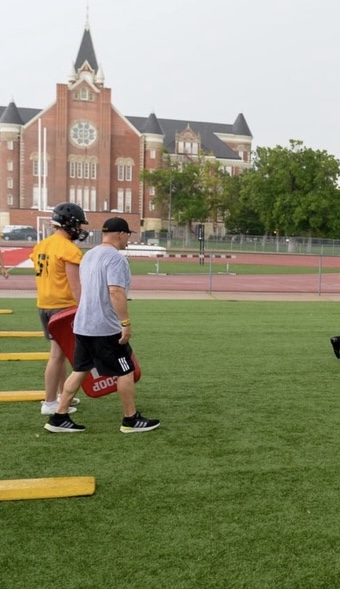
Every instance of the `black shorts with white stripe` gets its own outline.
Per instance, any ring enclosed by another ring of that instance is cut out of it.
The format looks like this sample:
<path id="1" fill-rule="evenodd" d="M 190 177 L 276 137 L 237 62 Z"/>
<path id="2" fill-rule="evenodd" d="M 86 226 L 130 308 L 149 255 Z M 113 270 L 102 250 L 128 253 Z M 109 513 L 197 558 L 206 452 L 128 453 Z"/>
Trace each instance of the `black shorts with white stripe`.
<path id="1" fill-rule="evenodd" d="M 128 344 L 119 345 L 120 334 L 105 336 L 87 336 L 75 334 L 75 347 L 73 367 L 74 371 L 79 372 L 88 371 L 95 368 L 101 376 L 122 376 L 134 371 L 134 365 L 131 358 L 132 352 L 132 347 Z"/>

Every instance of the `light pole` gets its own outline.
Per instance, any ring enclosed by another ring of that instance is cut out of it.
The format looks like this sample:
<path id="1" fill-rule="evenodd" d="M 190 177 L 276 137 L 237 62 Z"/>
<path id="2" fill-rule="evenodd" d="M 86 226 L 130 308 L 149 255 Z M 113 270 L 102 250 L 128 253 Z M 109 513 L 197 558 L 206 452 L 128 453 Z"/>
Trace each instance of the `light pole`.
<path id="1" fill-rule="evenodd" d="M 167 248 L 171 247 L 171 227 L 172 207 L 172 176 L 171 169 L 170 167 L 169 186 L 169 192 L 168 213 L 168 227 L 167 244 Z"/>

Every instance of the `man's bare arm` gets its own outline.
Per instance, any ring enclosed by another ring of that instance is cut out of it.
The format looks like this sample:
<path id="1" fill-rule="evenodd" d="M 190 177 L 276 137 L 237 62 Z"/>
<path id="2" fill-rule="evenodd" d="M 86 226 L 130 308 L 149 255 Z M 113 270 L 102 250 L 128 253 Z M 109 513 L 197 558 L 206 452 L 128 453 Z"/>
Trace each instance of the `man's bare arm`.
<path id="1" fill-rule="evenodd" d="M 66 262 L 65 266 L 66 274 L 73 296 L 77 302 L 77 304 L 79 303 L 81 290 L 79 274 L 79 265 Z"/>

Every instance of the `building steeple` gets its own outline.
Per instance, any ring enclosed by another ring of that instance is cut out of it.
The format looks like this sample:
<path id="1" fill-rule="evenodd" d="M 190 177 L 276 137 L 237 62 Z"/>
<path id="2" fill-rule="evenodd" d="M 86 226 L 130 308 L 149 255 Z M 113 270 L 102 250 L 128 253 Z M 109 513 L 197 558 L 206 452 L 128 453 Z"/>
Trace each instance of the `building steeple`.
<path id="1" fill-rule="evenodd" d="M 102 66 L 98 64 L 92 40 L 89 23 L 88 6 L 87 11 L 85 27 L 83 35 L 76 60 L 72 65 L 72 69 L 68 78 L 69 89 L 82 80 L 85 80 L 94 86 L 100 87 L 104 87 L 104 82 L 105 80 Z"/>
<path id="2" fill-rule="evenodd" d="M 98 64 L 95 53 L 94 49 L 88 20 L 88 16 L 87 16 L 85 28 L 80 46 L 77 57 L 75 63 L 75 69 L 77 73 L 81 69 L 87 64 L 89 65 L 95 74 L 97 74 L 98 68 Z"/>
<path id="3" fill-rule="evenodd" d="M 90 23 L 89 18 L 89 5 L 87 2 L 86 11 L 86 16 L 85 29 L 89 29 L 90 28 L 89 21 Z"/>

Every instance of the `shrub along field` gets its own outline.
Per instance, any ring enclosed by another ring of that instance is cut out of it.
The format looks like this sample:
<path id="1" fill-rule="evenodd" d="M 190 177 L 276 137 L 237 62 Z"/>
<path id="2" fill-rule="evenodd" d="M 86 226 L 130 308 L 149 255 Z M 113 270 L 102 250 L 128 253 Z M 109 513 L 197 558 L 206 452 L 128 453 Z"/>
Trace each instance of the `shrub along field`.
<path id="1" fill-rule="evenodd" d="M 90 497 L 0 502 L 1 533 L 0 537 L 1 587 L 15 589 L 129 589 L 133 588 L 168 589 L 338 589 L 340 585 L 339 473 L 340 435 L 339 384 L 340 362 L 334 356 L 328 337 L 340 334 L 340 308 L 336 303 L 131 300 L 130 305 L 133 329 L 132 344 L 144 372 L 137 386 L 137 406 L 142 413 L 162 420 L 158 431 L 131 436 L 120 434 L 121 406 L 116 394 L 92 400 L 80 392 L 81 404 L 73 420 L 87 425 L 87 433 L 68 435 L 46 433 L 39 402 L 1 403 L 0 456 L 1 479 L 88 475 L 96 477 L 96 493 Z M 41 390 L 45 362 L 1 361 L 1 390 Z M 0 330 L 40 330 L 34 299 L 1 299 L 1 308 L 12 308 L 13 315 L 0 315 Z M 47 351 L 48 343 L 39 338 L 0 338 L 0 351 Z"/>

